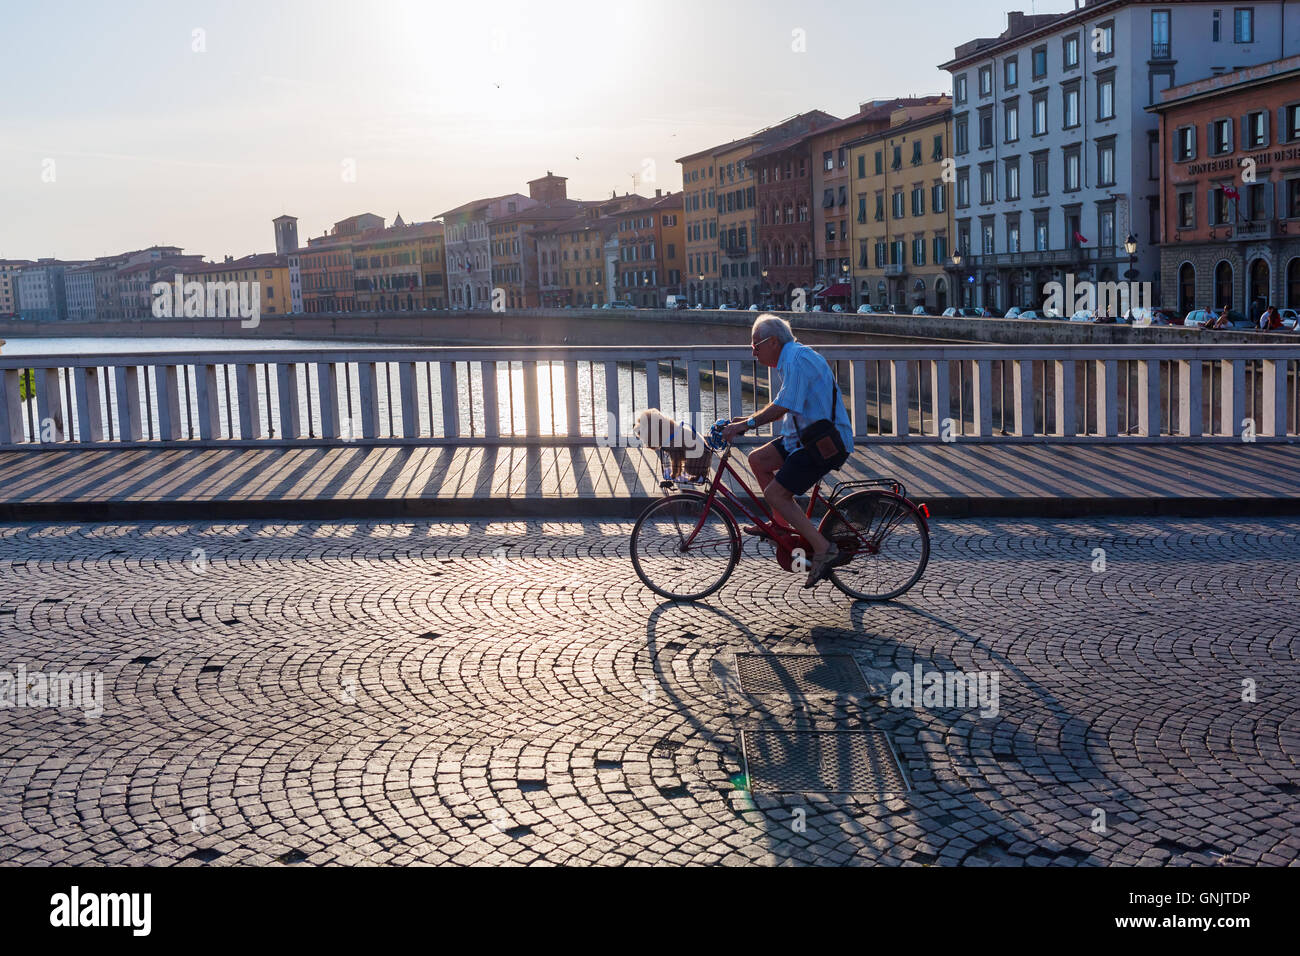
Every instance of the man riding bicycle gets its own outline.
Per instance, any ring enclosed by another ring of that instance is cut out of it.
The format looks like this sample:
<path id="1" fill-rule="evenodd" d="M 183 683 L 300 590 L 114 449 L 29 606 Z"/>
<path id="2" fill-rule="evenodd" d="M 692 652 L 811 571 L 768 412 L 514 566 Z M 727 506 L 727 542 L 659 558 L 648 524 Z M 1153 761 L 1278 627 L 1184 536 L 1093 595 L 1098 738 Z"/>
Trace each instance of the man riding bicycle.
<path id="1" fill-rule="evenodd" d="M 722 438 L 729 443 L 745 432 L 785 417 L 779 437 L 748 454 L 748 462 L 770 508 L 787 526 L 800 534 L 814 549 L 804 588 L 811 588 L 827 576 L 839 552 L 795 502 L 830 471 L 839 467 L 853 448 L 852 429 L 829 364 L 815 350 L 798 342 L 787 322 L 776 315 L 763 314 L 754 322 L 750 343 L 756 359 L 766 367 L 776 367 L 781 377 L 781 389 L 770 404 L 749 418 L 738 417 L 722 430 Z M 830 459 L 813 449 L 802 446 L 800 436 L 826 419 L 830 421 L 843 447 L 843 454 Z M 747 527 L 746 533 L 761 534 L 761 528 Z"/>

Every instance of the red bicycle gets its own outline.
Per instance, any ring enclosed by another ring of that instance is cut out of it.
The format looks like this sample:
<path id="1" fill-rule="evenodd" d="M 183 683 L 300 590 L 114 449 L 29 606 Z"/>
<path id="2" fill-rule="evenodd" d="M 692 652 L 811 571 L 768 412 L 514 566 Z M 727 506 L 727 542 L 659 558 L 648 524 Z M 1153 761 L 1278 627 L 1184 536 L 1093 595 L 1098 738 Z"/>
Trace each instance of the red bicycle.
<path id="1" fill-rule="evenodd" d="M 651 504 L 639 517 L 632 531 L 631 556 L 637 575 L 646 586 L 666 599 L 700 600 L 721 588 L 735 569 L 743 549 L 736 517 L 737 510 L 761 532 L 759 537 L 774 546 L 776 560 L 785 571 L 806 571 L 812 549 L 801 535 L 778 524 L 764 499 L 754 493 L 729 461 L 734 447 L 726 444 L 711 479 L 708 472 L 715 452 L 709 447 L 691 457 L 679 450 L 662 449 L 665 497 Z M 829 576 L 835 587 L 853 598 L 871 601 L 889 600 L 906 592 L 921 578 L 929 559 L 928 507 L 910 501 L 901 482 L 888 478 L 837 482 L 828 496 L 822 496 L 820 481 L 813 489 L 806 513 L 811 518 L 820 501 L 827 509 L 817 529 L 840 549 Z M 748 503 L 722 480 L 728 475 L 748 499 Z M 704 485 L 703 490 L 677 490 L 684 483 Z M 712 441 L 721 445 L 716 426 Z"/>

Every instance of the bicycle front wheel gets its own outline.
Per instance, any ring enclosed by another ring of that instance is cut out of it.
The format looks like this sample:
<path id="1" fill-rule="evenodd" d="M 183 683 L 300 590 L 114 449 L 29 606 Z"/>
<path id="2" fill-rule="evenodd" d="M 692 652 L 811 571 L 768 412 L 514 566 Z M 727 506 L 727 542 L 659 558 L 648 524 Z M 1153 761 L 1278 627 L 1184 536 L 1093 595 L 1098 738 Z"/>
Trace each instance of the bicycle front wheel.
<path id="1" fill-rule="evenodd" d="M 889 600 L 907 592 L 919 579 L 927 566 L 929 554 L 929 537 L 927 524 L 916 505 L 909 500 L 892 492 L 873 490 L 853 493 L 834 505 L 822 521 L 821 533 L 835 542 L 845 556 L 842 564 L 831 571 L 830 578 L 837 588 L 854 598 L 873 601 Z"/>
<path id="2" fill-rule="evenodd" d="M 703 495 L 685 492 L 664 498 L 651 504 L 635 523 L 631 540 L 631 557 L 637 575 L 646 586 L 663 597 L 678 600 L 696 600 L 711 594 L 724 584 L 736 566 L 741 550 L 739 531 L 732 516 L 715 502 L 707 503 Z"/>

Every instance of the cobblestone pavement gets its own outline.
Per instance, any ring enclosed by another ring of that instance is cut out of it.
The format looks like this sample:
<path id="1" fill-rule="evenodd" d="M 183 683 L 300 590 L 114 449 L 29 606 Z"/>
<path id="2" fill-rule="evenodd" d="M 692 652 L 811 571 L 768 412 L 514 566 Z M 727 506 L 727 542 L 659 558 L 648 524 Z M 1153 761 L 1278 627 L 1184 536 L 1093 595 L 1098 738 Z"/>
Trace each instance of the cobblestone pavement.
<path id="1" fill-rule="evenodd" d="M 629 522 L 379 522 L 0 526 L 0 671 L 103 673 L 103 712 L 32 706 L 0 710 L 0 862 L 13 863 L 218 864 L 806 863 L 1099 865 L 1294 864 L 1300 859 L 1300 701 L 1297 659 L 1298 520 L 936 521 L 930 569 L 909 596 L 888 605 L 855 604 L 827 584 L 805 592 L 752 542 L 729 585 L 700 605 L 663 603 L 639 583 L 628 561 Z M 912 787 L 896 796 L 768 794 L 746 790 L 740 731 L 765 727 L 778 731 L 868 728 L 888 732 Z M 753 695 L 736 678 L 736 654 L 757 651 L 852 655 L 869 687 L 832 696 Z M 895 707 L 892 675 L 923 670 L 995 672 L 1000 682 L 996 716 L 962 706 Z"/>

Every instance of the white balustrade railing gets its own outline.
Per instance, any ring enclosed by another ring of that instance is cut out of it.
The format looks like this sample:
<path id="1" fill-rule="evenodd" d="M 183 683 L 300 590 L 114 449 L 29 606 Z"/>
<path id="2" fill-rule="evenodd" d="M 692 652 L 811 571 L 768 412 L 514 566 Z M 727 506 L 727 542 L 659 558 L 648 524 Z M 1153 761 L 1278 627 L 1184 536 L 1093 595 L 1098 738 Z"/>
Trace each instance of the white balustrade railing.
<path id="1" fill-rule="evenodd" d="M 0 447 L 64 447 L 68 445 L 292 445 L 348 442 L 387 443 L 627 443 L 638 410 L 653 405 L 678 418 L 704 423 L 754 412 L 779 391 L 779 375 L 755 362 L 749 348 L 702 346 L 677 349 L 657 347 L 340 348 L 212 353 L 0 356 Z M 1092 345 L 1036 346 L 910 344 L 818 347 L 835 369 L 856 436 L 877 441 L 1011 440 L 1032 441 L 1291 439 L 1297 436 L 1299 345 Z"/>

